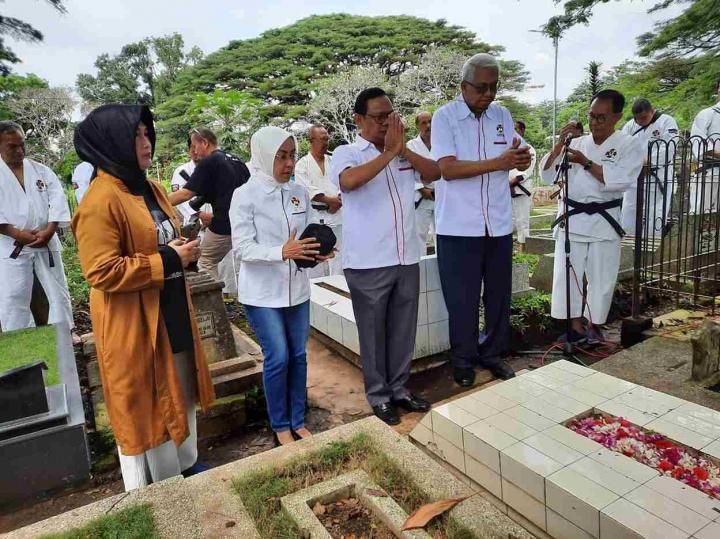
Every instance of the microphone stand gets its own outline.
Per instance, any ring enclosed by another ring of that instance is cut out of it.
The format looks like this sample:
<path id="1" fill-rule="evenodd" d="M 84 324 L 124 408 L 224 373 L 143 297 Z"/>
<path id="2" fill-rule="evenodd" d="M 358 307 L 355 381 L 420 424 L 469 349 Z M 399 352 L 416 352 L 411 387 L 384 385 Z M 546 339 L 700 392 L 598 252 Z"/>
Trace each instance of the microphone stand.
<path id="1" fill-rule="evenodd" d="M 569 171 L 570 167 L 568 150 L 573 136 L 568 136 L 564 143 L 560 164 L 553 183 L 563 182 L 562 188 L 563 208 L 562 222 L 564 226 L 565 277 L 566 310 L 565 333 L 565 340 L 563 348 L 563 354 L 567 357 L 571 358 L 577 363 L 584 365 L 574 354 L 574 345 L 570 342 L 571 327 L 570 273 L 571 269 L 570 254 L 571 250 L 569 224 L 568 206 L 567 201 L 569 198 Z"/>

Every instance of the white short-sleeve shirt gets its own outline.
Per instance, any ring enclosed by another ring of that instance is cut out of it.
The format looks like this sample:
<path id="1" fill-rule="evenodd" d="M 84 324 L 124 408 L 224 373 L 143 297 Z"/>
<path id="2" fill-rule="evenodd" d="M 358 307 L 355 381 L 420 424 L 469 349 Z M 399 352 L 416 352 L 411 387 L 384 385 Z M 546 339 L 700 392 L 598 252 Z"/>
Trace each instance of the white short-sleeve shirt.
<path id="1" fill-rule="evenodd" d="M 699 136 L 704 138 L 708 138 L 714 135 L 713 139 L 720 138 L 720 101 L 716 105 L 704 109 L 698 113 L 694 120 L 691 130 L 691 136 Z"/>
<path id="2" fill-rule="evenodd" d="M 406 158 L 396 157 L 374 178 L 361 187 L 349 192 L 342 192 L 343 210 L 343 221 L 342 260 L 344 269 L 366 269 L 415 264 L 419 262 L 419 248 L 415 231 L 415 214 L 414 203 L 415 183 L 421 178 Z M 339 188 L 339 176 L 346 169 L 361 165 L 381 155 L 373 144 L 359 136 L 354 143 L 338 147 L 333 154 L 331 180 Z"/>
<path id="3" fill-rule="evenodd" d="M 449 181 L 442 179 L 435 182 L 435 209 L 437 234 L 444 235 L 473 237 L 488 236 L 504 236 L 512 233 L 512 205 L 510 193 L 508 171 L 497 171 L 469 178 Z M 514 125 L 510 112 L 502 106 L 494 103 L 477 119 L 460 95 L 458 98 L 438 109 L 433 116 L 431 138 L 432 156 L 436 161 L 451 156 L 462 161 L 477 161 L 495 158 L 511 147 L 513 141 Z"/>
<path id="4" fill-rule="evenodd" d="M 76 201 L 79 205 L 90 184 L 91 179 L 94 172 L 94 166 L 90 163 L 83 161 L 75 167 L 72 176 L 72 185 L 75 192 Z"/>
<path id="5" fill-rule="evenodd" d="M 338 195 L 338 187 L 330 180 L 331 174 L 332 161 L 329 155 L 325 155 L 324 168 L 324 173 L 321 169 L 314 157 L 309 153 L 297 161 L 295 168 L 295 174 L 296 182 L 304 187 L 308 190 L 311 201 L 317 196 L 321 194 L 334 197 Z M 331 225 L 338 225 L 342 224 L 342 208 L 333 214 L 323 210 L 317 210 L 318 216 L 324 224 Z"/>

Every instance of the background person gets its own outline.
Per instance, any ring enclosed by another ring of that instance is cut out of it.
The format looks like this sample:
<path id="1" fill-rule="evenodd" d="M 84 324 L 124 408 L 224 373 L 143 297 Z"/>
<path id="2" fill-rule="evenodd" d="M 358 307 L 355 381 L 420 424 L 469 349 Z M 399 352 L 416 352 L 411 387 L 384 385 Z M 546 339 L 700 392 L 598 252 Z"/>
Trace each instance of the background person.
<path id="1" fill-rule="evenodd" d="M 163 187 L 157 182 L 146 180 L 145 171 L 150 167 L 155 145 L 155 132 L 152 114 L 146 106 L 106 105 L 96 109 L 79 124 L 75 133 L 75 147 L 78 154 L 97 168 L 97 174 L 73 219 L 72 227 L 78 243 L 81 268 L 90 286 L 90 310 L 107 411 L 117 444 L 121 469 L 126 491 L 182 473 L 191 474 L 199 470 L 197 458 L 196 401 L 206 410 L 214 399 L 213 385 L 201 344 L 183 268 L 200 257 L 198 241 L 185 242 L 179 235 L 179 224 Z"/>
<path id="2" fill-rule="evenodd" d="M 219 280 L 218 266 L 231 249 L 230 223 L 228 213 L 231 199 L 235 190 L 247 181 L 250 175 L 248 168 L 240 159 L 217 147 L 217 138 L 213 132 L 205 128 L 196 128 L 191 133 L 191 152 L 197 157 L 198 163 L 190 179 L 183 187 L 169 195 L 169 199 L 174 206 L 188 201 L 196 195 L 201 195 L 212 207 L 212 216 L 202 239 L 202 253 L 198 263 L 200 269 L 209 272 L 214 279 Z"/>
<path id="3" fill-rule="evenodd" d="M 313 125 L 308 132 L 308 139 L 310 143 L 310 150 L 307 155 L 299 159 L 295 167 L 295 177 L 297 182 L 308 190 L 311 198 L 313 208 L 316 212 L 319 221 L 329 226 L 333 231 L 337 240 L 335 247 L 336 256 L 329 260 L 306 270 L 310 278 L 342 274 L 342 261 L 339 255 L 342 250 L 342 202 L 340 193 L 331 180 L 331 157 L 327 154 L 329 141 L 328 131 L 322 125 Z"/>
<path id="4" fill-rule="evenodd" d="M 354 143 L 336 148 L 333 163 L 333 182 L 342 190 L 344 209 L 343 242 L 343 268 L 351 296 L 354 314 L 357 325 L 366 396 L 376 416 L 390 425 L 399 423 L 396 406 L 415 412 L 424 412 L 430 408 L 427 401 L 410 393 L 407 388 L 416 335 L 419 294 L 419 251 L 415 227 L 414 194 L 416 181 L 430 182 L 440 177 L 436 162 L 418 155 L 405 147 L 404 126 L 385 91 L 379 88 L 369 88 L 359 93 L 354 104 L 354 118 L 360 133 Z"/>
<path id="5" fill-rule="evenodd" d="M 307 372 L 306 347 L 310 327 L 309 320 L 310 296 L 308 275 L 294 264 L 295 260 L 328 260 L 318 254 L 319 245 L 314 238 L 296 239 L 314 219 L 308 191 L 302 186 L 289 181 L 294 169 L 296 156 L 296 141 L 290 133 L 278 127 L 263 127 L 251 137 L 252 176 L 233 196 L 229 213 L 232 229 L 233 249 L 239 262 L 238 294 L 264 354 L 263 381 L 270 423 L 279 445 L 294 441 L 294 435 L 304 439 L 311 434 L 305 426 L 305 411 Z"/>
<path id="6" fill-rule="evenodd" d="M 530 184 L 530 175 L 534 172 L 536 161 L 536 153 L 534 148 L 524 140 L 526 128 L 524 121 L 515 121 L 515 131 L 522 139 L 521 145 L 526 146 L 530 153 L 531 161 L 527 169 L 522 170 L 514 169 L 509 172 L 509 176 L 513 214 L 513 226 L 515 230 L 517 238 L 519 252 L 525 252 L 526 237 L 530 235 L 530 215 L 532 207 L 532 194 Z"/>
<path id="7" fill-rule="evenodd" d="M 71 181 L 74 190 L 77 203 L 79 204 L 88 188 L 94 173 L 94 168 L 91 163 L 82 162 L 74 168 Z"/>
<path id="8" fill-rule="evenodd" d="M 434 240 L 434 213 L 435 203 L 434 182 L 424 184 L 419 181 L 416 185 L 415 206 L 415 222 L 421 256 L 426 256 L 428 240 L 431 236 L 431 231 Z M 415 124 L 419 133 L 417 137 L 408 141 L 407 146 L 413 152 L 428 159 L 432 159 L 431 152 L 431 131 L 432 113 L 424 111 L 417 114 L 415 118 Z"/>
<path id="9" fill-rule="evenodd" d="M 25 153 L 25 137 L 22 128 L 14 122 L 2 121 L 0 125 L 0 325 L 3 331 L 34 327 L 35 323 L 30 306 L 35 272 L 49 302 L 48 324 L 67 323 L 70 329 L 74 328 L 71 301 L 61 256 L 62 246 L 56 232 L 58 226 L 68 226 L 70 219 L 69 207 L 60 181 L 51 169 L 27 157 Z"/>
<path id="10" fill-rule="evenodd" d="M 464 387 L 472 386 L 475 378 L 474 367 L 478 364 L 488 369 L 498 378 L 506 379 L 514 376 L 513 370 L 505 360 L 509 344 L 512 261 L 512 208 L 508 170 L 528 168 L 531 158 L 528 148 L 519 148 L 520 140 L 514 137 L 514 125 L 510 112 L 504 107 L 494 103 L 499 83 L 500 68 L 496 58 L 485 53 L 475 55 L 466 61 L 462 70 L 461 95 L 436 111 L 433 119 L 432 154 L 440 166 L 442 178 L 436 185 L 436 222 L 438 265 L 443 293 L 448 311 L 451 354 L 455 382 Z M 481 291 L 484 308 L 484 329 L 481 336 L 479 329 L 479 314 Z"/>

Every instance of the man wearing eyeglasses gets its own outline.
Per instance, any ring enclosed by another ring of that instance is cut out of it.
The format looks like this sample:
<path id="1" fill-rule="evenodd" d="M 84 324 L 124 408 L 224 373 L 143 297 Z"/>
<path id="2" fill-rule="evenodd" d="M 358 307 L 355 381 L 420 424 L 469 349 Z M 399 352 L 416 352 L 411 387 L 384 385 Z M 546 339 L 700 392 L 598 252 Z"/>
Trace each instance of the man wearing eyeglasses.
<path id="1" fill-rule="evenodd" d="M 611 304 L 620 263 L 621 240 L 625 233 L 620 224 L 623 193 L 634 185 L 643 165 L 643 159 L 647 152 L 639 140 L 615 130 L 615 126 L 622 117 L 625 100 L 622 94 L 613 89 L 599 91 L 593 98 L 588 118 L 590 134 L 572 139 L 567 150 L 570 167 L 568 174 L 568 199 L 560 202 L 557 221 L 553 224 L 556 241 L 551 313 L 554 318 L 566 320 L 566 267 L 565 262 L 563 204 L 568 203 L 571 274 L 570 278 L 571 340 L 576 344 L 597 344 L 605 340 L 598 326 L 605 323 Z M 542 168 L 542 179 L 549 184 L 554 180 L 568 136 L 573 128 L 569 125 L 561 130 L 560 137 Z M 587 280 L 586 307 L 584 311 L 582 288 L 583 274 Z M 587 328 L 582 324 L 583 313 L 588 321 Z"/>
<path id="2" fill-rule="evenodd" d="M 509 110 L 493 102 L 497 93 L 500 69 L 497 59 L 492 54 L 476 54 L 466 61 L 462 70 L 461 96 L 437 110 L 433 118 L 431 139 L 432 154 L 441 169 L 442 179 L 435 184 L 437 257 L 442 289 L 449 316 L 449 331 L 454 380 L 461 386 L 468 387 L 474 384 L 476 364 L 488 369 L 498 378 L 506 379 L 514 377 L 514 371 L 505 360 L 509 346 L 512 260 L 512 207 L 508 172 L 513 169 L 524 170 L 530 166 L 531 158 L 528 148 L 520 148 L 521 139 L 514 137 L 514 123 Z M 480 335 L 479 314 L 481 294 L 484 306 L 484 330 Z"/>
<path id="3" fill-rule="evenodd" d="M 419 250 L 415 227 L 414 195 L 416 182 L 430 183 L 441 175 L 434 160 L 420 156 L 406 147 L 404 126 L 385 91 L 379 88 L 369 88 L 359 93 L 354 106 L 354 118 L 360 132 L 354 143 L 336 148 L 333 156 L 331 181 L 342 191 L 343 213 L 343 244 L 342 257 L 344 272 L 350 292 L 358 333 L 366 396 L 376 416 L 390 425 L 399 424 L 396 406 L 414 412 L 426 412 L 430 407 L 428 402 L 410 393 L 406 387 L 415 346 L 419 297 Z"/>

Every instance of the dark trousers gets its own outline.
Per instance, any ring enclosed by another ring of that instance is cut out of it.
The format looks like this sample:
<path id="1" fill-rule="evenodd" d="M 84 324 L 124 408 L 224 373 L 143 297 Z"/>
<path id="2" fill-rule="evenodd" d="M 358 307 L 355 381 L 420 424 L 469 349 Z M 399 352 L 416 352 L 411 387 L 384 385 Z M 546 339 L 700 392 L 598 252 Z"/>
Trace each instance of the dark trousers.
<path id="1" fill-rule="evenodd" d="M 449 332 L 452 366 L 458 368 L 472 368 L 478 363 L 484 367 L 490 367 L 498 363 L 507 352 L 510 332 L 510 307 L 512 284 L 512 236 L 490 237 L 468 237 L 437 235 L 437 258 L 442 290 L 449 315 Z M 482 291 L 485 323 L 482 335 L 479 330 L 479 311 Z"/>
<path id="2" fill-rule="evenodd" d="M 419 296 L 419 264 L 404 266 L 400 265 L 374 269 L 345 269 L 344 273 L 350 292 L 358 333 L 366 396 L 370 405 L 374 406 L 407 397 L 408 393 L 405 386 L 409 378 L 416 337 Z"/>

